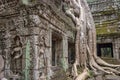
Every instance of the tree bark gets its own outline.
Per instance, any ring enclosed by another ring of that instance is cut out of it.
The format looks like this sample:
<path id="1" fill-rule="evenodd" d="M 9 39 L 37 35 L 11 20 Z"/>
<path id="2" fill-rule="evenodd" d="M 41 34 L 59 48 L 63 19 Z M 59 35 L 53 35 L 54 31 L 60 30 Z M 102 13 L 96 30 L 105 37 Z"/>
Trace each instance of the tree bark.
<path id="1" fill-rule="evenodd" d="M 120 72 L 114 69 L 116 67 L 120 67 L 120 65 L 115 65 L 107 63 L 101 59 L 102 58 L 97 57 L 96 52 L 96 31 L 94 22 L 89 8 L 86 0 L 65 0 L 64 2 L 63 9 L 65 5 L 69 5 L 71 6 L 65 9 L 65 14 L 72 19 L 76 26 L 75 25 L 76 31 L 76 39 L 75 44 L 76 56 L 75 63 L 73 65 L 73 69 L 72 67 L 73 73 L 74 78 L 77 78 L 74 80 L 84 80 L 89 77 L 89 71 L 92 70 L 95 74 L 99 72 L 97 71 L 101 71 L 108 74 L 118 74 L 116 75 L 120 74 Z M 83 71 L 81 74 L 78 74 L 77 66 L 81 66 L 79 67 L 84 70 Z M 76 10 L 78 10 L 77 12 L 79 11 L 79 13 L 77 13 L 76 14 Z M 77 16 L 75 15 L 77 14 Z"/>

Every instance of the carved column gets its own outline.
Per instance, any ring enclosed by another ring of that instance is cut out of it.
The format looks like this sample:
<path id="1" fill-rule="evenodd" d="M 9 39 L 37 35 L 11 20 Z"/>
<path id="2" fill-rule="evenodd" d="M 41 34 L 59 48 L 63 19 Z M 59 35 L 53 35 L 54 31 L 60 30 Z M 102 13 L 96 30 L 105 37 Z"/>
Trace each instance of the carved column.
<path id="1" fill-rule="evenodd" d="M 67 68 L 66 69 L 68 68 L 68 38 L 66 34 L 64 35 L 63 36 L 62 44 L 63 46 L 63 58 L 65 62 L 65 66 L 63 66 Z"/>
<path id="2" fill-rule="evenodd" d="M 10 33 L 7 29 L 6 32 L 6 36 L 5 34 L 6 41 L 5 39 L 6 46 L 5 53 L 4 58 L 5 56 L 5 77 L 8 77 L 10 74 L 10 62 L 9 64 L 10 60 L 9 62 L 10 58 L 10 53 L 11 41 L 10 42 L 11 37 Z"/>
<path id="3" fill-rule="evenodd" d="M 119 59 L 119 39 L 115 38 L 113 44 L 113 56 L 115 59 Z"/>
<path id="4" fill-rule="evenodd" d="M 33 69 L 33 80 L 39 80 L 39 67 L 38 63 L 39 65 L 39 60 L 38 49 L 39 49 L 37 45 L 38 43 L 38 35 L 36 34 L 39 34 L 39 28 L 35 27 L 33 27 L 32 30 L 34 31 L 31 33 L 35 35 L 32 36 L 33 40 L 33 48 L 34 52 L 33 55 L 34 53 L 33 60 L 33 66 L 34 64 Z"/>
<path id="5" fill-rule="evenodd" d="M 46 60 L 47 58 L 47 79 L 50 80 L 51 75 L 52 77 L 51 65 L 51 61 L 52 55 L 51 57 L 52 53 L 51 49 L 52 43 L 52 30 L 50 28 L 47 33 L 47 37 L 46 35 L 47 39 L 45 41 L 47 45 L 47 47 L 45 53 L 47 57 Z"/>

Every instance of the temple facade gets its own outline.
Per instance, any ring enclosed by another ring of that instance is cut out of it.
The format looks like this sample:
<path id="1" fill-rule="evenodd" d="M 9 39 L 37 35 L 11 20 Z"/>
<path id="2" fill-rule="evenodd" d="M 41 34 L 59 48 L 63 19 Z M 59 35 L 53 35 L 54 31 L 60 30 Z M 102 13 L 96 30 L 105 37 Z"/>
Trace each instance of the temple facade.
<path id="1" fill-rule="evenodd" d="M 61 0 L 40 0 L 32 1 L 26 6 L 22 0 L 2 0 L 0 3 L 0 57 L 2 65 L 1 64 L 0 71 L 0 80 L 4 78 L 8 79 L 9 80 L 46 80 L 50 79 L 54 80 L 54 77 L 51 78 L 51 75 L 53 75 L 57 69 L 63 65 L 65 66 L 65 69 L 67 69 L 69 64 L 72 64 L 74 61 L 74 52 L 75 54 L 74 47 L 75 31 L 74 24 L 71 20 L 71 19 L 67 17 L 64 13 L 62 9 L 61 2 Z"/>

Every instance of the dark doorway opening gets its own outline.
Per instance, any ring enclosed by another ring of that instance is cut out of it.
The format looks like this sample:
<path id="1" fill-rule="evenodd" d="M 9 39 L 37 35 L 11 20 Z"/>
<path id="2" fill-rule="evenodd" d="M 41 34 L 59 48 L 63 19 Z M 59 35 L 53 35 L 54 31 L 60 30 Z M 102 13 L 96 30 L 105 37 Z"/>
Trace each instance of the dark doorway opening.
<path id="1" fill-rule="evenodd" d="M 75 61 L 75 44 L 74 43 L 70 43 L 69 41 L 68 46 L 68 60 L 69 64 L 73 64 Z"/>
<path id="2" fill-rule="evenodd" d="M 97 44 L 97 55 L 101 57 L 113 57 L 113 47 L 112 43 L 99 43 L 101 44 Z"/>
<path id="3" fill-rule="evenodd" d="M 52 66 L 58 66 L 60 64 L 60 60 L 62 53 L 62 35 L 59 33 L 55 31 L 53 31 L 52 34 Z"/>
<path id="4" fill-rule="evenodd" d="M 52 66 L 55 66 L 56 62 L 56 56 L 55 51 L 56 53 L 55 48 L 55 44 L 56 44 L 54 40 L 52 40 Z"/>

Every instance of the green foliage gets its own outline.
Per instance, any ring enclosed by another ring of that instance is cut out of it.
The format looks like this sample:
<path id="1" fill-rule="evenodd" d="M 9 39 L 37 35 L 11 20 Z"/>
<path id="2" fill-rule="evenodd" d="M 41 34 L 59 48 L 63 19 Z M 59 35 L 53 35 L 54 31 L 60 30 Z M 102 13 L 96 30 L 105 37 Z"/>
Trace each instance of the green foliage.
<path id="1" fill-rule="evenodd" d="M 79 66 L 77 66 L 78 70 L 78 74 L 81 74 L 83 71 L 85 69 Z"/>
<path id="2" fill-rule="evenodd" d="M 30 44 L 29 39 L 26 46 L 25 61 L 25 67 L 24 71 L 23 71 L 25 76 L 24 79 L 25 80 L 31 80 L 28 78 L 30 78 L 29 74 L 30 62 Z"/>
<path id="3" fill-rule="evenodd" d="M 90 69 L 88 72 L 89 73 L 89 77 L 92 78 L 94 74 Z"/>

